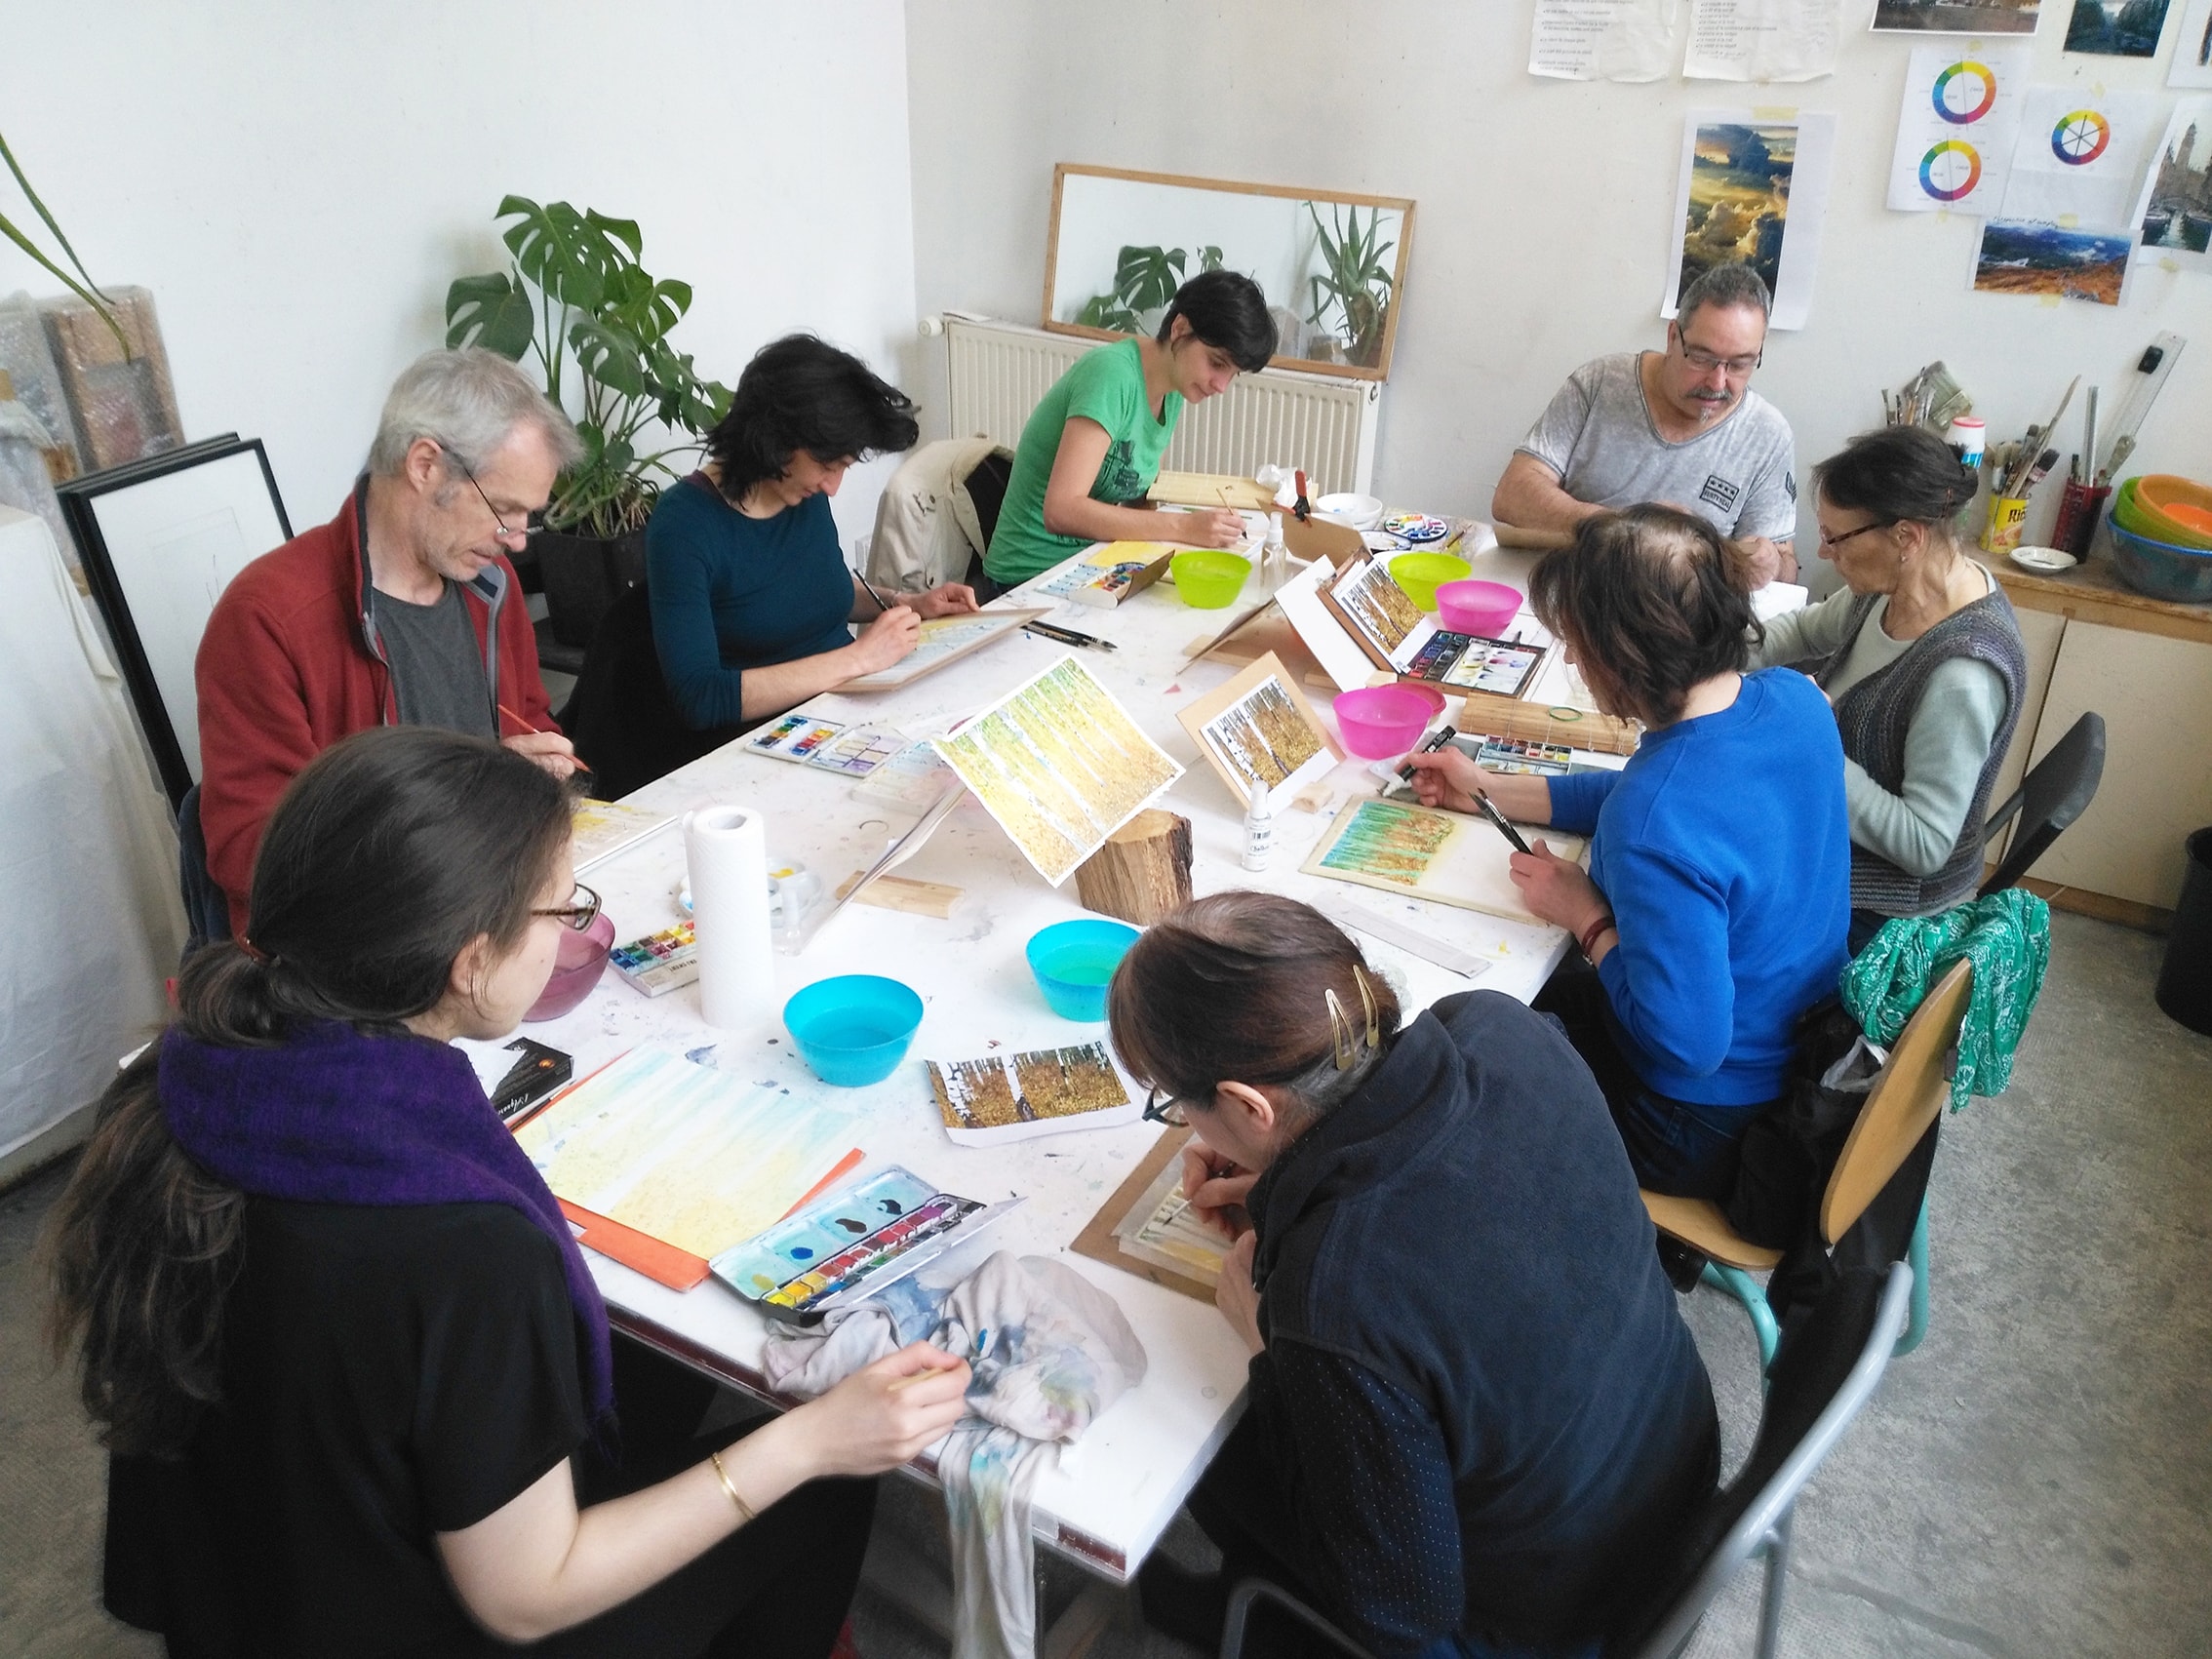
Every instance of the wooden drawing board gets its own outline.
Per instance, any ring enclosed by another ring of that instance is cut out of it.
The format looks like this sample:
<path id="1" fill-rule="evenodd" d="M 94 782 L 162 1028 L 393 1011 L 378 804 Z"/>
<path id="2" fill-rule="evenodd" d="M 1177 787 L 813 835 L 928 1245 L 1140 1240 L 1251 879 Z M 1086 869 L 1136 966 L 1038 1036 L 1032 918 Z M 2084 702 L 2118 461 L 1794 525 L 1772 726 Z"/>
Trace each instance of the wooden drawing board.
<path id="1" fill-rule="evenodd" d="M 1510 875 L 1511 847 L 1497 830 L 1482 818 L 1366 797 L 1349 802 L 1316 843 L 1302 872 L 1400 894 L 1544 926 L 1525 906 Z M 1542 828 L 1523 827 L 1524 839 L 1542 838 L 1559 856 L 1582 863 L 1586 850 L 1584 839 Z"/>
<path id="2" fill-rule="evenodd" d="M 1075 1252 L 1210 1305 L 1215 1301 L 1213 1286 L 1202 1281 L 1137 1258 L 1125 1250 L 1114 1231 L 1147 1194 L 1159 1176 L 1176 1161 L 1191 1132 L 1186 1128 L 1167 1129 L 1068 1246 Z"/>
<path id="3" fill-rule="evenodd" d="M 1177 720 L 1226 785 L 1235 801 L 1247 802 L 1252 781 L 1266 781 L 1273 797 L 1288 797 L 1326 774 L 1343 757 L 1284 663 L 1269 652 L 1219 687 L 1177 711 Z"/>
<path id="4" fill-rule="evenodd" d="M 1239 476 L 1162 470 L 1147 493 L 1148 499 L 1168 504 L 1204 507 L 1227 507 L 1239 510 L 1266 512 L 1275 509 L 1274 492 L 1252 479 Z"/>
<path id="5" fill-rule="evenodd" d="M 1319 590 L 1322 602 L 1375 668 L 1400 676 L 1438 630 L 1434 616 L 1423 614 L 1381 560 L 1371 557 L 1347 564 Z"/>
<path id="6" fill-rule="evenodd" d="M 1241 667 L 1271 652 L 1301 684 L 1333 693 L 1337 688 L 1287 617 L 1272 608 L 1253 617 L 1243 627 L 1211 647 L 1204 655 Z"/>
<path id="7" fill-rule="evenodd" d="M 1323 671 L 1340 691 L 1363 688 L 1379 677 L 1385 682 L 1394 677 L 1388 671 L 1375 668 L 1363 648 L 1322 599 L 1320 585 L 1333 573 L 1324 563 L 1318 561 L 1277 592 L 1275 602 Z"/>
<path id="8" fill-rule="evenodd" d="M 1026 623 L 1047 616 L 1050 608 L 996 610 L 927 619 L 921 623 L 922 642 L 911 655 L 888 669 L 845 682 L 833 689 L 841 692 L 860 692 L 901 689 L 1012 633 Z"/>

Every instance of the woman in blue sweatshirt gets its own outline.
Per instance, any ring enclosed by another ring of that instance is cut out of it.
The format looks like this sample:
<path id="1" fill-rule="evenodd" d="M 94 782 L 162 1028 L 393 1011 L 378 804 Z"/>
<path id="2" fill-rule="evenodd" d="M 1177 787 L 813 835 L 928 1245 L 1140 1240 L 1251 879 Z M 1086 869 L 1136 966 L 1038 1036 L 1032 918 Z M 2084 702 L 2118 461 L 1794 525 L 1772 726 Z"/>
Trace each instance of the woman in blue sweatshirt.
<path id="1" fill-rule="evenodd" d="M 1600 1092 L 1554 1024 L 1508 997 L 1481 991 L 1446 998 L 1402 1026 L 1398 998 L 1344 933 L 1310 907 L 1274 894 L 1235 890 L 1199 899 L 1146 930 L 1114 976 L 1108 1008 L 1117 1051 L 1194 1129 L 1183 1177 L 1194 1206 L 1238 1234 L 1219 1280 L 1218 1305 L 1252 1354 L 1247 1409 L 1189 1500 L 1193 1516 L 1224 1553 L 1221 1574 L 1195 1580 L 1155 1556 L 1139 1582 L 1148 1618 L 1210 1650 L 1230 1585 L 1255 1573 L 1290 1587 L 1376 1653 L 1526 1658 L 1587 1654 L 1648 1595 L 1688 1514 L 1714 1488 L 1718 1440 L 1709 1379 L 1651 1247 L 1651 1228 Z"/>
<path id="2" fill-rule="evenodd" d="M 1785 1092 L 1798 1016 L 1835 988 L 1847 952 L 1850 851 L 1841 747 L 1828 703 L 1812 682 L 1787 669 L 1744 673 L 1758 628 L 1748 600 L 1750 573 L 1736 550 L 1695 515 L 1651 503 L 1585 520 L 1572 546 L 1547 555 L 1532 573 L 1531 596 L 1539 617 L 1561 639 L 1604 710 L 1643 722 L 1645 737 L 1624 770 L 1550 778 L 1486 774 L 1456 749 L 1417 758 L 1416 787 L 1425 803 L 1468 811 L 1481 792 L 1511 818 L 1591 837 L 1588 872 L 1544 848 L 1512 857 L 1513 875 L 1533 914 L 1571 932 L 1589 965 L 1561 968 L 1534 1006 L 1559 1014 L 1604 1091 L 1641 1184 L 1658 1192 L 1719 1199 L 1732 1188 L 1743 1129 Z"/>

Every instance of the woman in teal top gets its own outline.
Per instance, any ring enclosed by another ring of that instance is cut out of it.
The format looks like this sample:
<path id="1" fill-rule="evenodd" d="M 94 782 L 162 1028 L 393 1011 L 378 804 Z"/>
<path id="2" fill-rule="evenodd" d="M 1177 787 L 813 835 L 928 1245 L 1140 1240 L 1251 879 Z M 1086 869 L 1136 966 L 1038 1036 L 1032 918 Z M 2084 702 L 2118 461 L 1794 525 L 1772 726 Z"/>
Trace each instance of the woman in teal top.
<path id="1" fill-rule="evenodd" d="M 1096 541 L 1160 538 L 1162 522 L 1140 512 L 1184 405 L 1225 392 L 1239 372 L 1258 372 L 1274 353 L 1278 335 L 1259 287 L 1241 273 L 1212 270 L 1184 282 L 1167 308 L 1155 338 L 1134 337 L 1086 353 L 1053 385 L 1026 422 L 983 571 L 1002 589 L 1026 580 Z M 1227 547 L 1244 537 L 1244 523 L 1234 511 L 1213 508 L 1177 517 L 1173 539 L 1198 546 Z"/>
<path id="2" fill-rule="evenodd" d="M 919 435 L 911 401 L 855 358 L 810 336 L 794 335 L 765 346 L 742 373 L 727 415 L 707 436 L 708 464 L 663 494 L 646 532 L 652 635 L 663 680 L 682 720 L 693 731 L 751 726 L 849 679 L 889 667 L 916 649 L 921 618 L 975 610 L 973 591 L 955 582 L 882 607 L 847 567 L 829 503 L 851 463 L 866 456 L 910 449 Z M 847 624 L 866 623 L 856 639 Z"/>

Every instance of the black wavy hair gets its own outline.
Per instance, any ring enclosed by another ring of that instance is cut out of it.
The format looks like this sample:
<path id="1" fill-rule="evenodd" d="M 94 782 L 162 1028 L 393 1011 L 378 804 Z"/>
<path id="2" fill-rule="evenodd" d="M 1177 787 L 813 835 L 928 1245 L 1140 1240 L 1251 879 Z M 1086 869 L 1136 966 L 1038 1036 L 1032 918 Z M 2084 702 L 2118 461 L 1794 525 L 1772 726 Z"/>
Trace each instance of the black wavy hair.
<path id="1" fill-rule="evenodd" d="M 770 342 L 756 353 L 738 379 L 728 414 L 706 436 L 705 448 L 720 469 L 720 490 L 734 502 L 756 485 L 781 476 L 800 450 L 823 463 L 907 451 L 920 436 L 913 400 L 875 374 L 860 359 L 809 334 L 794 334 Z"/>
<path id="2" fill-rule="evenodd" d="M 1166 343 L 1175 318 L 1186 318 L 1194 337 L 1228 354 L 1241 372 L 1253 373 L 1265 368 L 1277 349 L 1278 332 L 1261 290 L 1250 277 L 1226 269 L 1200 273 L 1182 284 L 1163 316 L 1157 338 Z"/>

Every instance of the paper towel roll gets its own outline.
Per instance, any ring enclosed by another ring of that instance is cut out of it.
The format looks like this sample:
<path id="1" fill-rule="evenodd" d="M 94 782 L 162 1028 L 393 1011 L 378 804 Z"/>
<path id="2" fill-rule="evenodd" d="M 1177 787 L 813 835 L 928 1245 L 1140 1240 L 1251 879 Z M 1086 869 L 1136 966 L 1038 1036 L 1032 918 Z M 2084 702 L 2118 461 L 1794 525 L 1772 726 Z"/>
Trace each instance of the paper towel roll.
<path id="1" fill-rule="evenodd" d="M 742 808 L 723 806 L 698 809 L 684 817 L 686 849 L 698 956 L 701 1011 L 709 1025 L 733 1030 L 773 1019 L 775 1010 L 773 956 L 767 877 L 765 825 L 760 813 Z"/>

